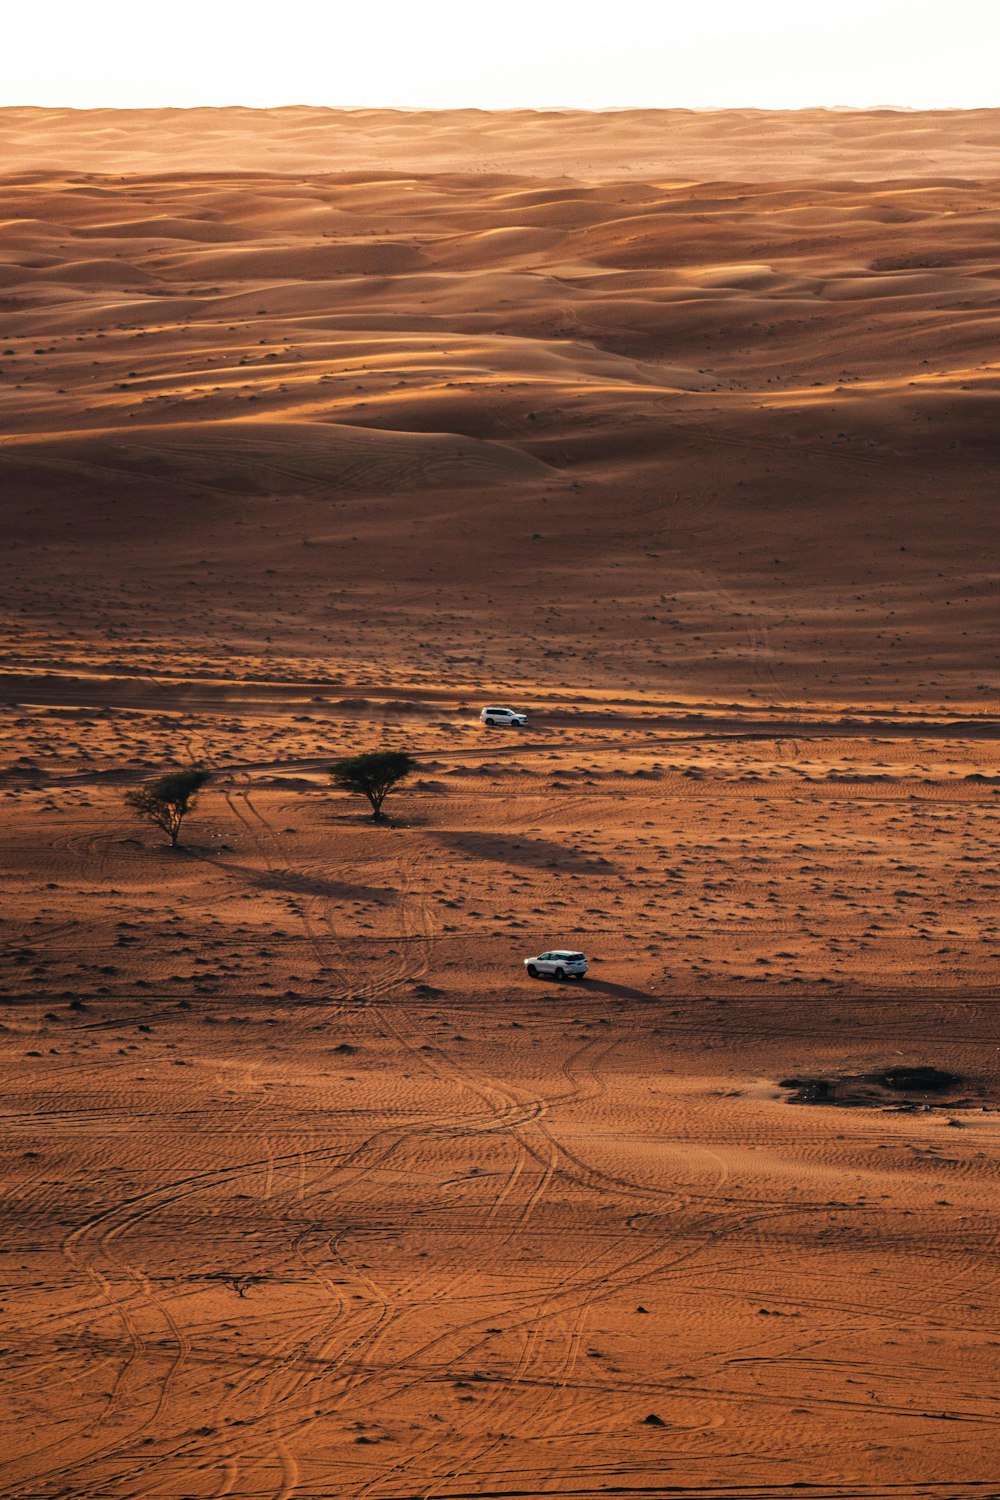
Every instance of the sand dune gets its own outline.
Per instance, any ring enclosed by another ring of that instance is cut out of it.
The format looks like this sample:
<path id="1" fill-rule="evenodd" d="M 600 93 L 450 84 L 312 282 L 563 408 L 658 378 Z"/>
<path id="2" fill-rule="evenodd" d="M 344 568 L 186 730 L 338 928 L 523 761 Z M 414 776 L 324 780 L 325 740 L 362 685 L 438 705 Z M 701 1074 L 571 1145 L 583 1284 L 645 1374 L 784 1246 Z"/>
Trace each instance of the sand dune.
<path id="1" fill-rule="evenodd" d="M 171 577 L 169 629 L 188 619 L 199 642 L 229 631 L 224 589 L 176 611 L 190 546 L 212 557 L 238 595 L 246 567 L 229 508 L 200 504 L 206 492 L 244 493 L 239 529 L 254 531 L 278 577 L 295 572 L 296 640 L 323 644 L 329 548 L 341 551 L 379 639 L 397 632 L 379 608 L 387 555 L 400 558 L 399 510 L 357 511 L 350 495 L 402 492 L 408 579 L 431 574 L 454 611 L 459 642 L 484 558 L 472 517 L 456 528 L 453 504 L 415 498 L 481 477 L 503 489 L 503 527 L 490 531 L 489 564 L 520 604 L 490 647 L 493 675 L 554 669 L 553 649 L 572 651 L 582 621 L 593 680 L 618 681 L 624 656 L 639 681 L 668 673 L 680 689 L 744 695 L 749 615 L 767 621 L 769 696 L 996 701 L 992 610 L 978 577 L 953 583 L 941 560 L 984 557 L 993 533 L 995 184 L 925 175 L 923 160 L 879 182 L 803 172 L 783 180 L 779 121 L 766 182 L 750 149 L 735 155 L 727 122 L 690 118 L 717 152 L 710 182 L 574 178 L 569 154 L 557 182 L 489 172 L 401 173 L 394 161 L 418 122 L 383 120 L 381 171 L 296 175 L 169 171 L 111 178 L 15 173 L 8 186 L 0 397 L 8 440 L 0 450 L 9 495 L 44 511 L 50 546 L 76 531 L 79 504 L 135 512 L 135 475 L 156 504 L 171 498 L 199 516 L 199 539 L 160 534 L 155 567 Z M 4 587 L 30 619 L 68 613 L 92 622 L 108 552 L 83 549 L 63 568 L 57 608 L 8 552 Z M 564 647 L 551 639 L 549 580 L 572 577 L 601 610 L 602 631 L 569 590 Z M 448 645 L 443 613 L 418 608 L 408 671 Z M 831 116 L 825 123 L 837 150 L 858 149 L 887 119 Z M 941 151 L 988 124 L 962 117 L 935 124 Z M 942 678 L 929 669 L 945 624 L 962 646 Z M 170 128 L 196 152 L 209 149 L 197 117 L 177 116 Z M 66 119 L 34 120 L 36 149 L 62 141 Z M 130 525 L 104 528 L 118 572 Z M 299 507 L 277 516 L 262 493 L 271 486 Z M 187 460 L 177 437 L 196 423 L 202 434 Z M 603 122 L 609 153 L 630 121 Z M 523 122 L 481 121 L 526 142 Z M 538 122 L 539 141 L 570 126 L 556 118 Z M 90 118 L 77 122 L 80 150 L 90 138 Z M 678 624 L 646 629 L 659 609 Z M 284 116 L 245 125 L 280 131 Z M 278 451 L 256 441 L 269 424 Z M 790 140 L 809 122 L 787 119 Z"/>
<path id="2" fill-rule="evenodd" d="M 155 112 L 0 111 L 0 589 L 4 598 L 0 709 L 4 1353 L 0 1357 L 0 1490 L 12 1500 L 241 1497 L 274 1500 L 587 1496 L 987 1500 L 997 1492 L 995 1272 L 998 1154 L 996 827 L 1000 774 L 997 620 L 997 116 L 906 113 L 441 115 L 296 110 Z M 382 830 L 328 783 L 331 758 L 376 746 L 410 749 L 420 764 Z M 212 771 L 178 854 L 127 812 L 122 795 L 171 763 Z M 594 960 L 585 987 L 531 984 L 521 959 L 567 941 Z M 484 731 L 477 709 L 492 699 L 528 708 L 523 732 Z"/>
<path id="3" fill-rule="evenodd" d="M 797 173 L 868 180 L 966 178 L 994 173 L 1000 130 L 995 111 L 720 111 L 530 112 L 331 110 L 292 107 L 264 112 L 235 108 L 143 111 L 6 109 L 0 119 L 0 153 L 10 169 L 24 175 L 49 170 L 108 173 L 212 171 L 220 165 L 247 172 L 345 171 L 354 173 L 469 172 L 500 178 L 506 174 L 597 180 L 651 176 L 675 182 L 690 179 L 777 180 Z"/>
<path id="4" fill-rule="evenodd" d="M 343 491 L 376 493 L 489 485 L 545 477 L 546 464 L 514 449 L 445 432 L 425 433 L 370 430 L 327 423 L 272 422 L 242 419 L 228 422 L 173 423 L 52 440 L 9 443 L 0 448 L 0 471 L 6 468 L 8 493 L 36 493 L 41 488 L 76 484 L 127 489 L 147 479 L 159 488 L 185 486 L 201 493 L 278 495 L 316 492 L 332 500 Z"/>

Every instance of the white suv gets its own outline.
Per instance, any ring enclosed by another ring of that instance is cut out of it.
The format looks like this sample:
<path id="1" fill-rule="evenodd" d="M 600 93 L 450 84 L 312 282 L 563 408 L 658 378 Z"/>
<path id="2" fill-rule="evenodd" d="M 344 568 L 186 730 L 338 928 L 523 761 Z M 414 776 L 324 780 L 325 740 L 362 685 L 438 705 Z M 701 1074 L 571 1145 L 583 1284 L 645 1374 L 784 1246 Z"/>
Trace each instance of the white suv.
<path id="1" fill-rule="evenodd" d="M 480 719 L 483 724 L 490 726 L 521 727 L 526 723 L 527 716 L 505 707 L 490 706 L 482 709 Z"/>
<path id="2" fill-rule="evenodd" d="M 560 981 L 570 978 L 581 979 L 587 974 L 589 965 L 583 953 L 572 950 L 550 950 L 538 956 L 523 960 L 528 974 L 531 978 L 551 976 Z"/>

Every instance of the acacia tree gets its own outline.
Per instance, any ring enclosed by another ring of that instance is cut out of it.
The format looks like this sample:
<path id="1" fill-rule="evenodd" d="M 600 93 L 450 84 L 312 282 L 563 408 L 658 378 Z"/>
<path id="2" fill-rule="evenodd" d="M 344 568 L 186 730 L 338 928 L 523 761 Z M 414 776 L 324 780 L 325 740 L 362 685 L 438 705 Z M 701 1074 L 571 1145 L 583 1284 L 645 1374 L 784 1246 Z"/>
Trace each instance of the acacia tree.
<path id="1" fill-rule="evenodd" d="M 331 765 L 330 774 L 336 786 L 343 790 L 360 794 L 367 798 L 372 808 L 373 821 L 384 821 L 382 805 L 389 792 L 416 769 L 416 762 L 409 754 L 399 751 L 386 750 L 366 753 L 338 760 Z"/>
<path id="2" fill-rule="evenodd" d="M 125 801 L 139 816 L 153 823 L 167 833 L 172 848 L 178 847 L 180 830 L 185 817 L 195 804 L 197 794 L 209 778 L 209 773 L 198 768 L 169 772 L 140 788 L 126 793 Z"/>

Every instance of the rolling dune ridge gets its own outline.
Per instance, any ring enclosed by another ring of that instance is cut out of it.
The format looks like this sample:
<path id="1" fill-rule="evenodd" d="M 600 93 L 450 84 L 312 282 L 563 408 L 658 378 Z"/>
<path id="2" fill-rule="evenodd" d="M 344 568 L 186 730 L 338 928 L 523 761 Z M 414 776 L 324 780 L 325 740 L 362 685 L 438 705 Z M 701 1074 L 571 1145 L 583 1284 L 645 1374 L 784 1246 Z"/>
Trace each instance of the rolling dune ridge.
<path id="1" fill-rule="evenodd" d="M 988 1500 L 998 1489 L 996 1268 L 1000 1085 L 996 829 L 1000 792 L 997 585 L 999 119 L 992 113 L 452 114 L 288 111 L 0 111 L 0 493 L 2 500 L 0 1043 L 4 1147 L 0 1489 L 13 1500 L 536 1496 Z M 328 782 L 332 758 L 377 746 L 411 750 L 420 764 L 379 829 Z M 177 853 L 125 810 L 124 792 L 174 763 L 212 772 Z M 521 959 L 567 943 L 593 960 L 584 985 L 531 982 Z M 486 730 L 477 720 L 487 701 L 526 709 L 523 731 Z"/>

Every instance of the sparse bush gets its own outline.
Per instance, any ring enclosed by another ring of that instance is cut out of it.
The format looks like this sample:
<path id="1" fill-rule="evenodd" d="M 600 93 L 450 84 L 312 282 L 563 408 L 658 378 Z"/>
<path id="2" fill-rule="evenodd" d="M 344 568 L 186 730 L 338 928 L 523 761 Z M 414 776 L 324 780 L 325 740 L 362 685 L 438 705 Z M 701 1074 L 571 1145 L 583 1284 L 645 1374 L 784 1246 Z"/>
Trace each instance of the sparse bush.
<path id="1" fill-rule="evenodd" d="M 180 830 L 187 813 L 194 807 L 197 794 L 209 778 L 208 773 L 197 768 L 166 773 L 139 789 L 126 793 L 125 801 L 139 816 L 161 828 L 169 836 L 171 847 L 178 847 Z"/>
<path id="2" fill-rule="evenodd" d="M 416 769 L 416 761 L 405 752 L 387 750 L 371 752 L 338 760 L 330 768 L 330 773 L 336 786 L 343 790 L 358 793 L 366 797 L 372 808 L 372 816 L 375 821 L 383 821 L 382 805 L 389 792 Z"/>

